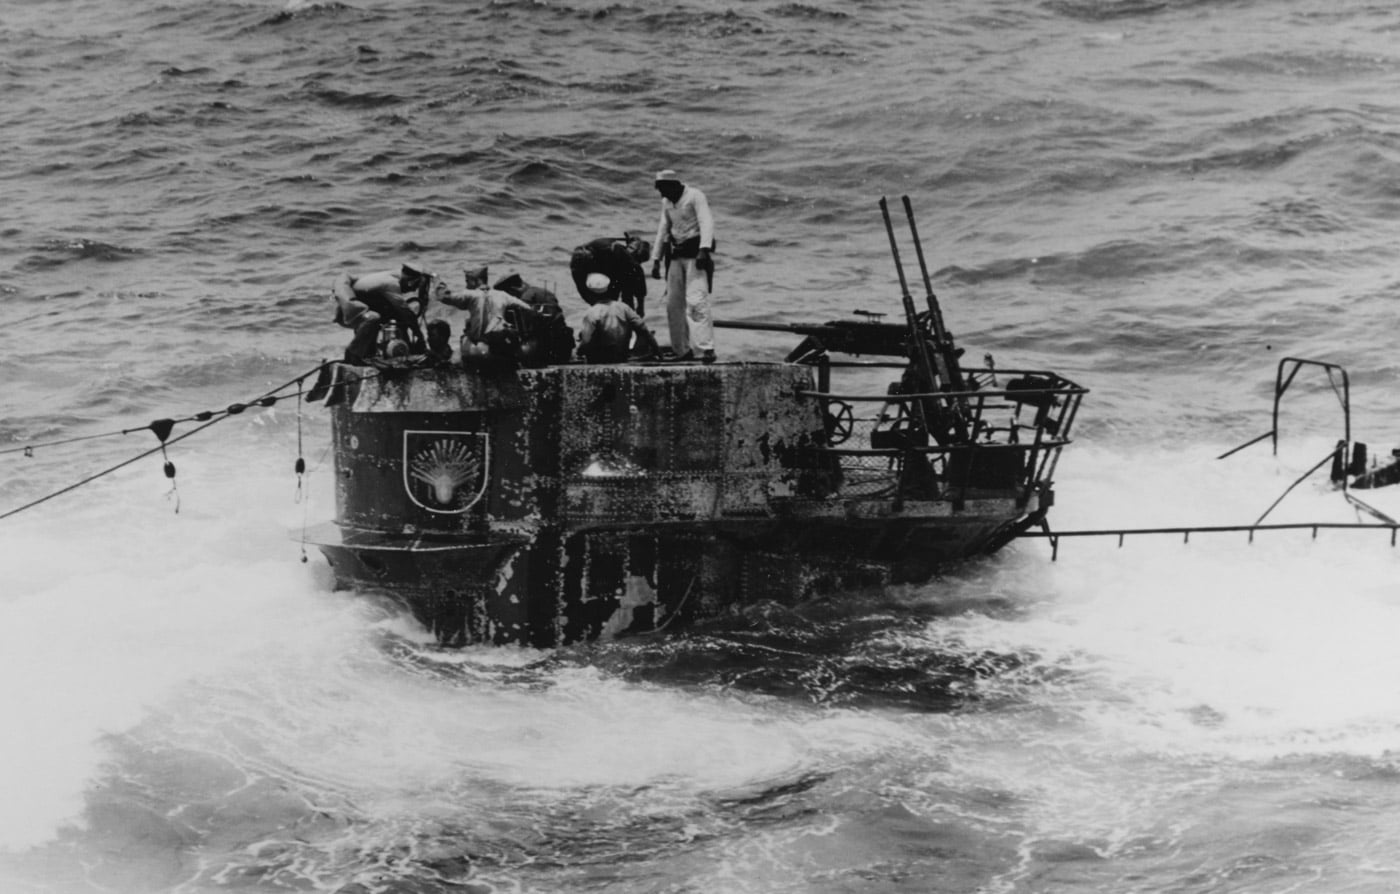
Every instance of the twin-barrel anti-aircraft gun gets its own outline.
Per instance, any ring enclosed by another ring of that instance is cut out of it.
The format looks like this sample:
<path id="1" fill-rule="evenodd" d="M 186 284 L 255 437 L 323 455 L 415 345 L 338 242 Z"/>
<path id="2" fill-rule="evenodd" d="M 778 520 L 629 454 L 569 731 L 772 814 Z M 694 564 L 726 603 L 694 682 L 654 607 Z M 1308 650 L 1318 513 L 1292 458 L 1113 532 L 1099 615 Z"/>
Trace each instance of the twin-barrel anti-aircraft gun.
<path id="1" fill-rule="evenodd" d="M 718 327 L 784 333 L 799 339 L 783 361 L 586 364 L 567 359 L 516 366 L 431 365 L 403 357 L 369 365 L 331 364 L 312 393 L 331 409 L 336 485 L 336 518 L 305 535 L 327 556 L 341 586 L 380 591 L 407 605 L 446 644 L 485 642 L 549 646 L 612 635 L 664 630 L 761 600 L 790 601 L 867 584 L 926 580 L 951 562 L 991 552 L 1044 521 L 1054 499 L 1052 476 L 1086 390 L 1048 370 L 966 369 L 937 304 L 907 197 L 903 203 L 924 286 L 925 308 L 917 308 L 908 286 L 888 205 L 880 203 L 901 288 L 904 321 L 890 324 L 874 316 L 819 324 L 719 321 Z"/>
<path id="2" fill-rule="evenodd" d="M 1351 441 L 1348 379 L 1340 367 L 1289 358 L 1279 365 L 1272 430 L 1237 449 L 1278 437 L 1279 401 L 1301 368 L 1322 367 L 1343 400 L 1345 430 L 1336 450 L 1306 474 L 1330 464 L 1333 481 L 1374 523 L 1265 524 L 1222 526 L 1052 532 L 1053 475 L 1087 389 L 1047 370 L 966 367 L 933 292 L 908 198 L 903 203 L 924 289 L 922 310 L 911 295 L 887 203 L 880 204 L 901 289 L 904 322 L 890 324 L 874 314 L 825 323 L 719 321 L 718 327 L 792 335 L 798 341 L 782 360 L 705 363 L 640 361 L 599 365 L 563 359 L 525 364 L 434 363 L 420 355 L 379 357 L 374 364 L 326 363 L 309 392 L 300 377 L 247 402 L 146 425 L 161 443 L 109 472 L 159 450 L 173 487 L 175 472 L 165 448 L 245 410 L 294 398 L 323 402 L 330 412 L 335 481 L 335 518 L 298 536 L 324 552 L 340 586 L 384 594 L 406 606 L 448 646 L 477 642 L 545 647 L 622 634 L 670 630 L 764 600 L 784 602 L 871 585 L 926 581 L 952 562 L 995 552 L 1017 537 L 1049 537 L 1053 556 L 1065 537 L 1241 531 L 1311 527 L 1389 529 L 1393 545 L 1399 524 L 1350 492 L 1400 483 L 1400 463 L 1368 465 L 1364 446 Z M 96 479 L 104 472 L 0 515 L 4 519 Z"/>
<path id="3" fill-rule="evenodd" d="M 1250 525 L 1052 531 L 1053 476 L 1086 390 L 1052 371 L 964 366 L 932 288 L 908 198 L 902 200 L 924 288 L 925 308 L 915 306 L 887 204 L 880 204 L 901 289 L 904 322 L 888 323 L 875 313 L 826 323 L 717 321 L 717 327 L 793 335 L 799 340 L 782 361 L 593 365 L 564 360 L 508 369 L 384 365 L 374 368 L 334 365 L 319 390 L 331 410 L 336 469 L 336 518 L 306 536 L 324 552 L 342 586 L 381 591 L 408 606 L 447 645 L 481 642 L 550 646 L 614 635 L 666 630 L 763 600 L 791 601 L 869 584 L 925 581 L 952 562 L 994 552 L 1017 537 L 1047 537 L 1054 557 L 1065 537 L 1203 533 L 1300 528 L 1389 528 L 1394 543 L 1397 523 L 1348 492 L 1400 481 L 1400 464 L 1367 469 L 1364 446 L 1351 442 L 1350 424 L 1330 461 L 1333 480 L 1375 524 L 1266 524 L 1270 509 Z M 1278 401 L 1301 366 L 1321 365 L 1346 388 L 1345 372 L 1327 365 L 1289 359 L 1280 365 L 1272 431 L 1248 443 L 1278 436 Z M 883 388 L 865 384 L 883 372 Z"/>

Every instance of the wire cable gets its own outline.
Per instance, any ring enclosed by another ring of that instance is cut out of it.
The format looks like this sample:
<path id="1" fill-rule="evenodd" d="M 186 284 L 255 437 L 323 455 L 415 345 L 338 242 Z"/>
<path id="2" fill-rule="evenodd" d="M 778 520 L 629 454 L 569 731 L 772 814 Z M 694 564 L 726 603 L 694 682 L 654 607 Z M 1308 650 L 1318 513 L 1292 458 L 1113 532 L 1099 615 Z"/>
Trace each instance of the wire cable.
<path id="1" fill-rule="evenodd" d="M 159 444 L 132 457 L 23 505 L 0 513 L 0 521 L 82 487 L 156 453 L 161 453 L 164 459 L 164 471 L 167 478 L 171 479 L 172 493 L 176 495 L 176 509 L 178 513 L 178 494 L 174 486 L 175 468 L 165 451 L 168 446 L 190 437 L 219 422 L 253 407 L 270 407 L 286 396 L 279 393 L 295 385 L 299 404 L 305 379 L 321 371 L 329 363 L 323 362 L 315 367 L 247 402 L 232 403 L 220 410 L 204 410 L 179 419 L 163 418 L 155 420 L 146 425 L 95 435 L 84 436 L 49 442 L 39 445 L 31 444 L 3 450 L 0 454 L 23 452 L 25 456 L 32 456 L 35 448 L 64 445 L 82 441 L 149 430 L 157 436 Z M 298 452 L 297 471 L 299 478 L 304 468 L 304 462 L 301 455 L 300 408 L 298 407 Z M 189 431 L 171 438 L 175 426 L 190 422 L 203 423 Z"/>

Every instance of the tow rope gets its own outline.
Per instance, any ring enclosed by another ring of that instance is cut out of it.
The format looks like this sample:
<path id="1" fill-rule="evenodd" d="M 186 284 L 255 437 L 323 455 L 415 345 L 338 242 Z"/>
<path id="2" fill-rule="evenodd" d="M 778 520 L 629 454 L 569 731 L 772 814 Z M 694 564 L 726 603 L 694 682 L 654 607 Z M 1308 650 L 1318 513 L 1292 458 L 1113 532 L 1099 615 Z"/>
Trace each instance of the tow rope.
<path id="1" fill-rule="evenodd" d="M 175 466 L 166 448 L 186 439 L 227 418 L 241 414 L 249 409 L 270 407 L 294 395 L 288 390 L 294 388 L 297 401 L 297 456 L 294 468 L 297 479 L 296 501 L 301 501 L 306 462 L 304 458 L 301 422 L 301 404 L 305 380 L 320 374 L 330 366 L 330 362 L 324 361 L 308 371 L 250 400 L 230 404 L 221 409 L 201 411 L 178 418 L 159 418 L 145 425 L 103 433 L 21 445 L 0 450 L 0 455 L 19 453 L 31 459 L 37 450 L 52 448 L 85 441 L 149 431 L 158 439 L 158 444 L 116 464 L 22 505 L 0 513 L 0 520 L 19 514 L 89 484 L 156 453 L 162 456 L 164 476 L 171 482 L 171 490 L 166 496 L 175 503 L 175 513 L 180 509 Z M 176 426 L 190 423 L 201 423 L 191 430 L 175 435 Z"/>

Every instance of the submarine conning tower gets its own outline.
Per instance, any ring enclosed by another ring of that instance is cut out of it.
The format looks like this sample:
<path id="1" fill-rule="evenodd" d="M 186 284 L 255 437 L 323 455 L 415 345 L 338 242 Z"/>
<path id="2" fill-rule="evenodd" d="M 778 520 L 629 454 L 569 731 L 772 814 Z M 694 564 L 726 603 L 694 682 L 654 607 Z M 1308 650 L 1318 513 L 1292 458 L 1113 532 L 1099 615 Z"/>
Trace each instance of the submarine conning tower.
<path id="1" fill-rule="evenodd" d="M 336 523 L 313 532 L 342 585 L 380 589 L 406 603 L 446 641 L 516 642 L 542 646 L 659 625 L 675 614 L 734 597 L 732 548 L 722 543 L 726 521 L 743 526 L 782 515 L 782 503 L 796 494 L 826 494 L 835 485 L 814 452 L 824 435 L 821 406 L 795 396 L 813 385 L 810 369 L 779 363 L 567 365 L 494 373 L 452 368 L 397 369 L 336 365 L 331 405 L 336 481 Z"/>
<path id="2" fill-rule="evenodd" d="M 405 535 L 465 534 L 491 527 L 531 532 L 548 524 L 565 528 L 696 521 L 773 514 L 774 504 L 800 487 L 819 488 L 815 470 L 802 467 L 803 449 L 819 446 L 824 432 L 820 406 L 793 397 L 811 385 L 809 370 L 781 364 L 557 366 L 489 376 L 455 369 L 417 370 L 401 376 L 389 369 L 358 380 L 354 396 L 333 415 L 337 478 L 337 517 L 342 525 Z"/>
<path id="3" fill-rule="evenodd" d="M 332 365 L 326 403 L 331 409 L 336 482 L 336 519 L 307 533 L 332 564 L 338 585 L 382 593 L 405 605 L 447 645 L 481 642 L 549 647 L 623 634 L 659 631 L 761 600 L 795 601 L 819 590 L 926 579 L 946 563 L 994 551 L 1044 516 L 1053 499 L 1049 478 L 1083 390 L 1048 373 L 1033 373 L 999 388 L 932 395 L 895 387 L 854 395 L 829 393 L 829 361 L 814 365 L 786 362 L 572 364 L 494 372 L 456 367 Z M 910 407 L 934 404 L 956 408 L 970 435 L 943 443 L 908 429 Z"/>
<path id="4" fill-rule="evenodd" d="M 863 583 L 926 582 L 942 565 L 997 550 L 1045 518 L 1054 501 L 1053 473 L 1086 390 L 1050 371 L 997 369 L 989 353 L 983 370 L 968 369 L 945 326 L 906 195 L 902 200 L 924 285 L 926 310 L 920 311 L 909 291 L 888 202 L 879 200 L 900 286 L 904 324 L 882 323 L 880 313 L 855 311 L 866 319 L 808 323 L 715 320 L 715 326 L 800 335 L 784 362 L 559 364 L 532 366 L 543 358 L 537 342 L 527 369 L 460 367 L 419 356 L 359 367 L 329 363 L 308 400 L 324 399 L 331 409 L 337 483 L 335 520 L 303 535 L 328 557 L 340 586 L 379 590 L 406 605 L 447 645 L 481 642 L 549 647 L 623 634 L 661 631 L 741 605 L 839 591 Z"/>

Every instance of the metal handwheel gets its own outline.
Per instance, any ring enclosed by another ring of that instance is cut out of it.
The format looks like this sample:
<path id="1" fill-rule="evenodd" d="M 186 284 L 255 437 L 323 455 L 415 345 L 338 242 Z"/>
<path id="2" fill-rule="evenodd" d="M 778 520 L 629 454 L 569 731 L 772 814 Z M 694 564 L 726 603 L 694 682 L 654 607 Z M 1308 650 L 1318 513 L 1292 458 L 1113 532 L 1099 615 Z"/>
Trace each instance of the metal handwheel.
<path id="1" fill-rule="evenodd" d="M 850 404 L 842 401 L 832 401 L 828 403 L 825 415 L 825 426 L 829 445 L 838 445 L 844 443 L 853 434 L 854 422 L 853 408 Z"/>

